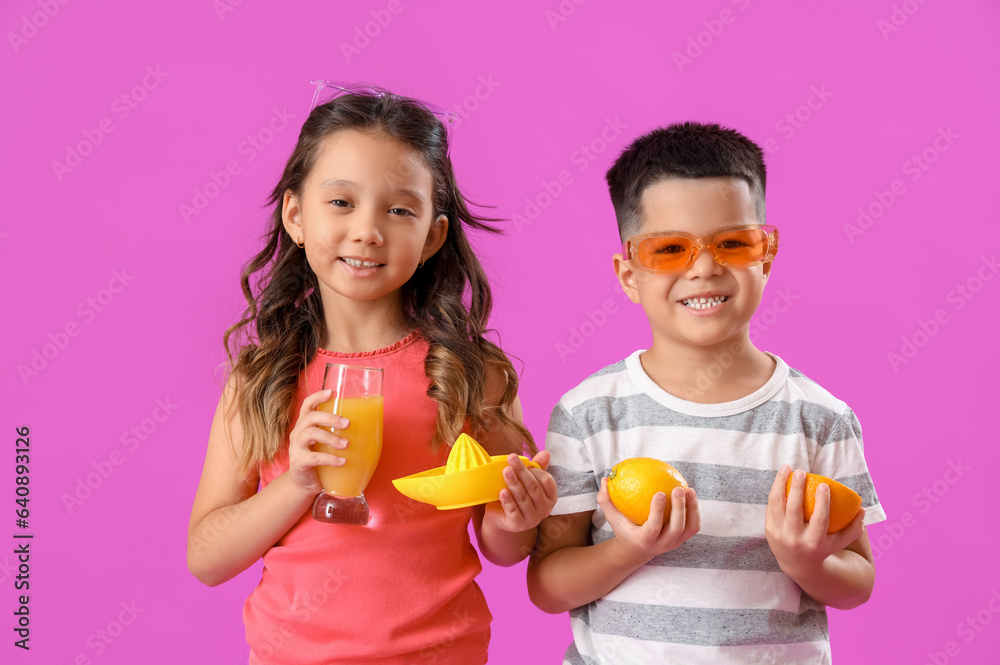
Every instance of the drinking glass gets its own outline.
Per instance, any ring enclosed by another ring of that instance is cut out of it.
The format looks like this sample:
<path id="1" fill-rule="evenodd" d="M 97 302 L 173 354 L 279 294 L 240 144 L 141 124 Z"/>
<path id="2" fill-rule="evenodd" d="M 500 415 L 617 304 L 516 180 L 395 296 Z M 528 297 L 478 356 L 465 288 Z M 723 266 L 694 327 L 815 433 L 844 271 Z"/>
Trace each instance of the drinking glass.
<path id="1" fill-rule="evenodd" d="M 313 504 L 312 515 L 318 521 L 337 524 L 366 525 L 369 519 L 369 506 L 363 494 L 378 464 L 383 443 L 383 369 L 328 363 L 325 369 L 322 389 L 333 389 L 332 399 L 319 405 L 316 409 L 348 418 L 350 422 L 345 430 L 329 430 L 348 441 L 347 449 L 340 450 L 317 442 L 312 445 L 312 450 L 334 454 L 346 458 L 346 464 L 337 467 L 322 465 L 316 467 L 324 491 L 318 494 Z"/>

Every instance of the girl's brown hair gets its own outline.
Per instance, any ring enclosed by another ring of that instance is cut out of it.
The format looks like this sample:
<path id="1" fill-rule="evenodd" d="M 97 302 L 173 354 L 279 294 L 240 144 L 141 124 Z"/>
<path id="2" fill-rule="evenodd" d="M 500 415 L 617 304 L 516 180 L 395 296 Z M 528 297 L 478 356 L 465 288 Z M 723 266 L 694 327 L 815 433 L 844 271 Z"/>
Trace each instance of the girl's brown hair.
<path id="1" fill-rule="evenodd" d="M 238 396 L 229 407 L 239 409 L 244 436 L 243 450 L 236 451 L 238 472 L 250 479 L 262 465 L 269 464 L 283 447 L 291 420 L 290 412 L 302 372 L 317 353 L 324 319 L 317 279 L 308 264 L 305 253 L 284 230 L 281 207 L 286 189 L 301 197 L 304 185 L 324 145 L 325 139 L 337 131 L 352 129 L 378 132 L 402 143 L 421 155 L 433 178 L 434 218 L 443 213 L 450 220 L 445 243 L 401 289 L 403 314 L 430 344 L 424 370 L 432 382 L 427 394 L 438 403 L 437 430 L 430 444 L 435 448 L 455 440 L 468 420 L 474 436 L 493 430 L 508 440 L 522 441 L 533 454 L 537 449 L 530 433 L 512 414 L 519 379 L 509 359 L 498 346 L 485 338 L 493 301 L 487 277 L 466 236 L 465 226 L 492 233 L 501 233 L 490 218 L 473 215 L 459 189 L 447 154 L 448 140 L 444 126 L 425 106 L 411 99 L 390 94 L 347 94 L 313 109 L 303 125 L 295 147 L 266 205 L 274 206 L 264 248 L 242 269 L 241 286 L 248 305 L 242 316 L 223 336 L 230 378 Z M 498 409 L 490 414 L 484 405 L 489 376 L 502 378 L 503 390 Z"/>

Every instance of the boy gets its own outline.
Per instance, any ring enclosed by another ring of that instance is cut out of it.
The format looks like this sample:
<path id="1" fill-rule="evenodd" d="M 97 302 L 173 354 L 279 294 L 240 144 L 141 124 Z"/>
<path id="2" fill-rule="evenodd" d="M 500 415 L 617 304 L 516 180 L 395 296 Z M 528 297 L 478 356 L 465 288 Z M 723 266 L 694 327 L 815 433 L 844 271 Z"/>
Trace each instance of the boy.
<path id="1" fill-rule="evenodd" d="M 864 460 L 859 422 L 847 406 L 774 355 L 760 351 L 749 341 L 749 322 L 761 299 L 777 250 L 778 230 L 765 224 L 765 168 L 761 148 L 737 132 L 714 125 L 683 123 L 652 131 L 627 147 L 606 175 L 623 245 L 613 264 L 625 293 L 643 308 L 652 329 L 652 346 L 592 375 L 560 400 L 552 412 L 546 444 L 560 499 L 544 522 L 528 570 L 529 593 L 536 606 L 550 613 L 569 611 L 575 640 L 566 651 L 565 663 L 829 663 L 831 659 L 825 605 L 847 610 L 868 600 L 874 583 L 873 559 L 864 525 L 885 520 Z M 636 525 L 621 514 L 608 499 L 606 475 L 619 461 L 634 457 L 654 457 L 672 463 L 692 489 L 674 488 L 666 522 L 664 493 L 654 495 L 646 524 Z M 833 478 L 857 490 L 865 506 L 846 528 L 829 535 L 829 487 L 819 487 L 812 521 L 805 523 L 802 511 L 804 470 Z M 787 502 L 784 491 L 790 474 L 793 480 Z"/>

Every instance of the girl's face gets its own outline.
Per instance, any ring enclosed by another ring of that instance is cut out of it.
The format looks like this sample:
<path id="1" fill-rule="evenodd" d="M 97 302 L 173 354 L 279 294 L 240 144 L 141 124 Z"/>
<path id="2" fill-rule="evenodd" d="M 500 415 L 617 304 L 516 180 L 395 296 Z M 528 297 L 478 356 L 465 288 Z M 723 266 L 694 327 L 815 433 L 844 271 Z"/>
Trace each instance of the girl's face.
<path id="1" fill-rule="evenodd" d="M 285 194 L 283 205 L 283 223 L 293 240 L 304 245 L 308 263 L 317 276 L 324 306 L 336 308 L 338 300 L 383 301 L 388 305 L 397 304 L 399 288 L 417 271 L 418 264 L 432 256 L 444 244 L 449 220 L 444 214 L 434 218 L 432 175 L 418 152 L 383 134 L 343 129 L 328 137 L 299 197 L 289 190 Z"/>

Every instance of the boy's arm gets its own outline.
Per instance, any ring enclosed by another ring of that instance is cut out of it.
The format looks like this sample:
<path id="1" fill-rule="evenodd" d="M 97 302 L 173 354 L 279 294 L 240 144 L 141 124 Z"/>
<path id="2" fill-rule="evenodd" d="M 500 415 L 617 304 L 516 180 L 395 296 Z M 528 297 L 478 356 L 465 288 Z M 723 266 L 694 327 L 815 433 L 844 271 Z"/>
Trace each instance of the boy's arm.
<path id="1" fill-rule="evenodd" d="M 662 491 L 653 496 L 648 521 L 642 526 L 634 524 L 614 507 L 607 493 L 607 480 L 603 479 L 597 500 L 616 536 L 597 544 L 590 544 L 590 527 L 593 511 L 548 517 L 540 525 L 540 536 L 528 565 L 527 578 L 529 597 L 536 606 L 548 613 L 560 613 L 589 603 L 608 594 L 638 568 L 660 553 L 677 548 L 701 528 L 696 495 L 693 489 L 674 488 L 669 523 L 663 524 L 666 498 Z"/>
<path id="2" fill-rule="evenodd" d="M 838 609 L 850 609 L 866 602 L 872 593 L 875 575 L 873 559 L 867 535 L 863 525 L 865 511 L 863 507 L 851 523 L 838 532 L 828 534 L 830 503 L 829 488 L 822 484 L 817 488 L 814 512 L 810 521 L 805 524 L 802 507 L 805 479 L 805 472 L 796 471 L 786 501 L 785 490 L 791 470 L 787 465 L 778 472 L 768 500 L 765 528 L 767 540 L 782 570 L 816 601 Z"/>

